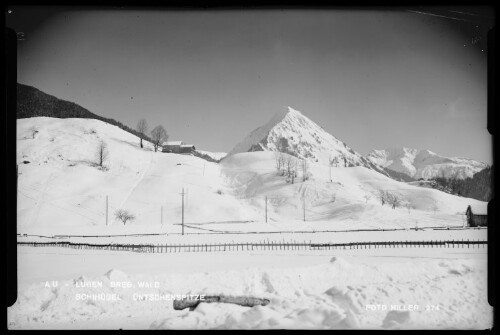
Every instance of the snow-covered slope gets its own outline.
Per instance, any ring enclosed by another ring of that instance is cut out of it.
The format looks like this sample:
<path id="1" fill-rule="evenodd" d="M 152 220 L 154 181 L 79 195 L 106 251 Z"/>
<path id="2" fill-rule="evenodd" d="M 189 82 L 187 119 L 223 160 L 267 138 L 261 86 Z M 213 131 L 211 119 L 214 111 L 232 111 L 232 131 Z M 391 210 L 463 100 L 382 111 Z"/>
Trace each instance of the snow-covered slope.
<path id="1" fill-rule="evenodd" d="M 268 209 L 272 221 L 303 220 L 303 206 L 306 205 L 306 220 L 311 221 L 326 221 L 335 222 L 335 227 L 342 227 L 348 229 L 359 229 L 363 227 L 405 227 L 419 225 L 435 226 L 444 225 L 461 225 L 462 216 L 469 203 L 482 203 L 477 200 L 455 196 L 437 190 L 424 188 L 397 181 L 362 166 L 350 168 L 336 167 L 331 168 L 332 183 L 330 180 L 330 168 L 318 163 L 311 163 L 309 169 L 311 177 L 303 183 L 300 173 L 294 184 L 287 183 L 284 178 L 277 175 L 274 165 L 274 154 L 270 152 L 250 152 L 237 154 L 227 157 L 221 162 L 222 170 L 228 179 L 227 183 L 233 185 L 235 195 L 242 199 L 246 199 L 250 204 L 263 210 L 265 205 L 264 198 L 268 196 Z M 386 190 L 398 196 L 402 205 L 395 210 L 386 205 L 382 206 L 378 197 L 380 190 Z"/>
<path id="2" fill-rule="evenodd" d="M 235 154 L 224 159 L 218 164 L 193 156 L 155 152 L 147 141 L 143 150 L 139 146 L 139 138 L 114 126 L 93 119 L 62 119 L 39 117 L 17 120 L 17 162 L 19 166 L 17 219 L 19 233 L 71 233 L 94 234 L 112 231 L 128 233 L 133 232 L 165 231 L 179 233 L 182 214 L 182 191 L 184 187 L 184 215 L 186 224 L 202 224 L 217 223 L 217 229 L 224 229 L 227 222 L 239 223 L 240 230 L 266 230 L 323 229 L 343 229 L 391 227 L 414 227 L 417 221 L 420 226 L 462 225 L 462 217 L 456 213 L 464 213 L 468 205 L 479 201 L 450 195 L 436 190 L 417 187 L 396 181 L 363 166 L 351 168 L 332 167 L 330 180 L 330 168 L 324 164 L 310 162 L 310 179 L 304 182 L 300 171 L 293 185 L 276 173 L 274 152 L 255 152 Z M 381 205 L 377 197 L 379 190 L 387 190 L 399 195 L 402 201 L 410 204 L 410 214 L 404 206 L 394 209 Z M 101 141 L 106 142 L 109 153 L 102 169 L 95 165 L 96 150 Z M 135 215 L 135 220 L 124 225 L 113 217 L 116 209 L 124 209 Z M 269 224 L 264 224 L 265 196 L 269 198 Z M 307 224 L 303 223 L 303 204 L 305 204 Z M 35 127 L 39 130 L 32 139 L 31 127 Z M 106 226 L 106 201 L 108 205 L 108 226 Z M 253 228 L 242 228 L 248 224 Z"/>
<path id="3" fill-rule="evenodd" d="M 312 162 L 316 162 L 325 165 L 329 165 L 331 159 L 338 159 L 338 165 L 357 166 L 364 166 L 387 175 L 381 167 L 377 166 L 349 147 L 343 142 L 336 138 L 300 112 L 289 106 L 286 110 L 276 114 L 269 122 L 253 131 L 230 151 L 228 156 L 243 152 L 256 151 L 280 151 L 290 153 L 298 157 L 307 159 Z M 286 141 L 286 148 L 281 144 Z"/>
<path id="4" fill-rule="evenodd" d="M 394 171 L 400 172 L 416 179 L 420 178 L 429 179 L 435 177 L 450 177 L 462 179 L 473 176 L 473 174 L 487 167 L 487 164 L 464 158 L 451 158 L 438 155 L 432 151 L 404 148 L 396 148 L 381 150 L 374 150 L 366 157 L 374 163 Z"/>
<path id="5" fill-rule="evenodd" d="M 138 137 L 109 124 L 94 119 L 63 119 L 39 117 L 17 120 L 17 161 L 19 166 L 18 219 L 19 231 L 23 227 L 39 227 L 41 232 L 52 226 L 62 227 L 81 226 L 105 226 L 106 198 L 108 199 L 108 226 L 123 226 L 122 222 L 114 219 L 114 212 L 118 209 L 128 210 L 137 218 L 128 225 L 139 230 L 152 225 L 170 225 L 181 222 L 182 201 L 180 194 L 183 188 L 186 193 L 184 211 L 186 222 L 252 219 L 256 217 L 251 208 L 245 207 L 235 198 L 227 195 L 227 186 L 221 181 L 219 165 L 193 156 L 155 152 L 149 142 L 145 142 L 145 149 L 140 149 Z M 99 141 L 105 141 L 109 153 L 102 170 L 95 166 L 95 156 Z M 33 139 L 30 130 L 34 126 L 39 130 Z"/>

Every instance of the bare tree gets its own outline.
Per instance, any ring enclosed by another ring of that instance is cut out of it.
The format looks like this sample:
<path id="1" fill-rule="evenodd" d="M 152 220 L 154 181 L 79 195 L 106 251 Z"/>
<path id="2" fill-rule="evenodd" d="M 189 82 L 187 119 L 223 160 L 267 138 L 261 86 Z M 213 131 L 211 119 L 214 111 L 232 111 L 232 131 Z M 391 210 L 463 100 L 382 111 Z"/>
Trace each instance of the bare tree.
<path id="1" fill-rule="evenodd" d="M 302 172 L 302 178 L 303 182 L 304 182 L 309 179 L 310 175 L 309 170 L 309 165 L 307 159 L 303 159 L 302 162 L 301 166 Z"/>
<path id="2" fill-rule="evenodd" d="M 297 177 L 297 161 L 293 156 L 287 155 L 286 155 L 284 159 L 284 165 L 286 169 L 286 175 L 287 177 L 291 182 L 293 185 L 296 175 Z"/>
<path id="3" fill-rule="evenodd" d="M 164 126 L 159 125 L 154 128 L 151 132 L 151 137 L 154 147 L 156 153 L 158 149 L 160 145 L 160 144 L 168 139 L 168 135 L 166 131 L 163 127 Z"/>
<path id="4" fill-rule="evenodd" d="M 387 201 L 392 207 L 393 210 L 401 204 L 401 198 L 397 195 L 393 193 L 386 192 L 387 196 Z"/>
<path id="5" fill-rule="evenodd" d="M 276 152 L 275 153 L 275 166 L 279 175 L 284 175 L 284 154 L 278 151 Z"/>
<path id="6" fill-rule="evenodd" d="M 378 197 L 381 202 L 382 206 L 386 203 L 388 199 L 387 200 L 387 196 L 386 191 L 383 190 L 379 190 L 379 192 Z"/>
<path id="7" fill-rule="evenodd" d="M 39 132 L 37 127 L 35 126 L 33 126 L 29 128 L 29 131 L 32 137 L 32 139 L 34 139 L 36 134 Z"/>
<path id="8" fill-rule="evenodd" d="M 107 160 L 109 153 L 107 146 L 107 145 L 104 141 L 100 141 L 97 148 L 96 153 L 96 162 L 98 166 L 103 167 L 104 162 Z"/>
<path id="9" fill-rule="evenodd" d="M 127 221 L 131 221 L 135 219 L 135 216 L 127 211 L 122 209 L 118 209 L 115 213 L 115 218 L 121 220 L 124 224 L 125 226 Z"/>
<path id="10" fill-rule="evenodd" d="M 140 147 L 143 148 L 143 143 L 142 141 L 148 129 L 148 125 L 146 120 L 144 119 L 140 119 L 138 123 L 136 128 L 137 132 L 141 135 L 140 140 Z"/>
<path id="11" fill-rule="evenodd" d="M 339 163 L 339 157 L 337 156 L 333 158 L 330 158 L 330 166 L 334 166 L 337 167 Z"/>

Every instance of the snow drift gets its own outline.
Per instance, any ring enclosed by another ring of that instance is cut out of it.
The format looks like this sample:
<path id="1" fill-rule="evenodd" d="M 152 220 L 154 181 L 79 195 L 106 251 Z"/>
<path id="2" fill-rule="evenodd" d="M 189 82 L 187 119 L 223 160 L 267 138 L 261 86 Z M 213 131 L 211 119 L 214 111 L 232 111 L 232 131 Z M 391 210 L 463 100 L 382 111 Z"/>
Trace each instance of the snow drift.
<path id="1" fill-rule="evenodd" d="M 492 326 L 492 310 L 487 301 L 486 261 L 470 259 L 436 258 L 437 250 L 433 250 L 434 257 L 429 259 L 409 258 L 382 260 L 385 258 L 335 256 L 316 265 L 284 267 L 250 267 L 245 269 L 204 272 L 152 274 L 130 274 L 114 268 L 95 276 L 77 276 L 72 280 L 61 280 L 56 287 L 47 287 L 45 282 L 21 285 L 18 301 L 8 309 L 8 329 L 267 329 L 485 329 Z M 228 304 L 200 304 L 194 311 L 173 309 L 173 302 L 167 297 L 179 294 L 187 294 L 260 296 L 271 300 L 270 305 L 251 308 Z M 78 287 L 83 282 L 102 282 L 102 287 Z M 112 282 L 131 283 L 132 287 L 112 287 Z M 139 287 L 140 282 L 155 283 L 147 287 Z M 88 299 L 76 299 L 84 294 Z M 241 256 L 243 263 L 249 257 Z M 110 299 L 118 296 L 120 300 Z"/>

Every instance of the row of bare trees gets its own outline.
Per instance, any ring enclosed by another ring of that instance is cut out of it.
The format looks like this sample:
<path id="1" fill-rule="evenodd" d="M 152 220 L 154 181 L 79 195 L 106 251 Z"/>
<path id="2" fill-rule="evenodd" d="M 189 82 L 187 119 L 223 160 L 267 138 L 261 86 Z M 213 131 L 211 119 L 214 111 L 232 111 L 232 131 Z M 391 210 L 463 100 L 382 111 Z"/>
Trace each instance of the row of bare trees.
<path id="1" fill-rule="evenodd" d="M 347 167 L 347 160 L 345 156 L 336 156 L 334 157 L 329 159 L 330 166 L 338 167 L 340 163 L 341 164 L 343 162 L 344 167 Z"/>
<path id="2" fill-rule="evenodd" d="M 394 209 L 402 204 L 402 200 L 400 196 L 394 193 L 384 190 L 380 190 L 379 193 L 379 201 L 380 199 L 382 205 L 385 205 L 386 203 L 392 207 L 392 209 Z"/>
<path id="3" fill-rule="evenodd" d="M 298 175 L 298 170 L 300 167 L 302 174 L 302 181 L 308 180 L 310 176 L 309 169 L 309 165 L 306 159 L 299 159 L 295 157 L 285 153 L 278 151 L 275 154 L 275 165 L 278 175 L 287 177 L 287 181 L 291 182 L 293 184 Z"/>
<path id="4" fill-rule="evenodd" d="M 151 132 L 151 140 L 153 144 L 156 153 L 159 147 L 160 147 L 161 143 L 168 140 L 168 135 L 165 129 L 162 125 L 157 125 Z M 145 138 L 148 130 L 148 124 L 145 119 L 141 119 L 138 123 L 136 128 L 137 132 L 141 135 L 140 138 L 140 147 L 143 148 L 143 138 Z"/>
<path id="5" fill-rule="evenodd" d="M 168 140 L 168 135 L 166 131 L 163 126 L 159 125 L 154 128 L 151 132 L 151 139 L 156 153 L 161 143 Z M 109 151 L 106 142 L 100 141 L 96 149 L 95 158 L 95 164 L 101 168 L 104 168 L 104 164 L 107 159 L 109 155 Z M 140 135 L 140 147 L 143 148 L 143 138 L 146 138 L 146 134 L 148 129 L 148 125 L 146 119 L 141 119 L 138 123 L 136 129 Z M 33 138 L 38 131 L 35 127 L 31 130 Z"/>
<path id="6" fill-rule="evenodd" d="M 403 207 L 407 209 L 408 213 L 410 213 L 412 208 L 414 208 L 411 203 L 410 201 L 406 201 L 399 195 L 395 193 L 392 193 L 386 190 L 379 190 L 378 198 L 381 202 L 382 205 L 388 204 L 390 206 L 394 209 L 398 207 Z M 368 202 L 369 198 L 369 196 L 365 196 L 366 202 Z M 433 210 L 436 211 L 436 209 Z"/>

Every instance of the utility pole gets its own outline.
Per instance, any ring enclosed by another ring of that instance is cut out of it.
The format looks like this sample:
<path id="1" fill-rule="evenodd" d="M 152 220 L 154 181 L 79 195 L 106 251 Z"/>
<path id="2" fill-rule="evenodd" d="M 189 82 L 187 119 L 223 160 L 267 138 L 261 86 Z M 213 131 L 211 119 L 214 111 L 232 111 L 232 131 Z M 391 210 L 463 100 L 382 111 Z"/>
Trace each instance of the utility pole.
<path id="1" fill-rule="evenodd" d="M 267 195 L 265 198 L 265 221 L 267 224 Z"/>
<path id="2" fill-rule="evenodd" d="M 303 219 L 304 223 L 306 221 L 305 212 L 306 209 L 305 204 L 305 196 L 303 199 Z"/>
<path id="3" fill-rule="evenodd" d="M 108 224 L 108 196 L 106 196 L 106 227 Z"/>
<path id="4" fill-rule="evenodd" d="M 184 235 L 184 193 L 185 195 L 184 190 L 184 188 L 182 188 L 182 194 L 181 192 L 182 198 L 182 235 Z"/>
<path id="5" fill-rule="evenodd" d="M 162 225 L 163 211 L 163 206 L 161 206 L 161 227 Z"/>
<path id="6" fill-rule="evenodd" d="M 203 175 L 204 177 L 205 170 L 205 166 L 206 162 L 204 162 L 203 171 Z"/>

